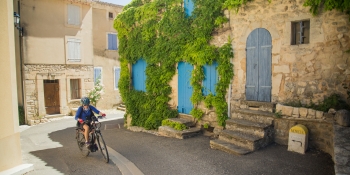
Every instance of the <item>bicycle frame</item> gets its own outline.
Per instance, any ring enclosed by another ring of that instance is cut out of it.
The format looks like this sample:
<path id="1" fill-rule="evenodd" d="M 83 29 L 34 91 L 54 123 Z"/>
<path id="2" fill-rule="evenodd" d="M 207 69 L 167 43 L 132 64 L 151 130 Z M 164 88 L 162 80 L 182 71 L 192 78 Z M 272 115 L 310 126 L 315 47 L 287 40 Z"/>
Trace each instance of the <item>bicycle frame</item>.
<path id="1" fill-rule="evenodd" d="M 101 125 L 102 124 L 98 122 L 97 118 L 93 118 L 93 119 L 90 124 L 89 133 L 89 138 L 90 144 L 88 147 L 88 148 L 85 147 L 85 140 L 84 131 L 86 131 L 82 128 L 77 128 L 76 137 L 78 144 L 80 150 L 84 156 L 88 156 L 90 152 L 95 152 L 99 150 L 100 150 L 102 155 L 106 162 L 107 164 L 109 161 L 109 157 L 106 145 L 102 136 L 102 134 L 100 130 Z M 84 150 L 84 148 L 86 148 L 87 149 L 89 150 Z M 79 138 L 82 137 L 84 138 Z M 97 145 L 96 143 L 97 141 Z"/>

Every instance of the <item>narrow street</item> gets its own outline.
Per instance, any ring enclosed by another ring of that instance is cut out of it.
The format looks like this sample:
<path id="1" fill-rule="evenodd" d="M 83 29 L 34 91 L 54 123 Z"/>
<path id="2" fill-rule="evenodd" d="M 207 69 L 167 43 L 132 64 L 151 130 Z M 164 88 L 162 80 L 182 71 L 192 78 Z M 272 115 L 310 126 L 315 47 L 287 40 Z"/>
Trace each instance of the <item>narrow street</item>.
<path id="1" fill-rule="evenodd" d="M 221 151 L 211 149 L 209 145 L 210 137 L 200 136 L 183 140 L 158 136 L 147 133 L 129 131 L 122 127 L 124 122 L 122 118 L 122 114 L 113 114 L 113 120 L 101 120 L 102 124 L 102 132 L 107 146 L 122 155 L 127 160 L 134 164 L 143 174 L 149 175 L 210 174 L 215 174 L 219 175 L 228 174 L 242 175 L 253 174 L 285 175 L 292 174 L 306 174 L 329 175 L 334 173 L 333 163 L 329 155 L 315 150 L 310 150 L 304 155 L 287 151 L 287 146 L 283 146 L 275 144 L 269 146 L 263 149 L 244 156 L 234 156 Z M 123 174 L 118 166 L 112 161 L 113 157 L 110 150 L 111 161 L 107 164 L 103 161 L 102 156 L 99 152 L 90 153 L 89 157 L 83 157 L 80 153 L 77 147 L 74 134 L 75 130 L 74 126 L 75 122 L 73 118 L 67 118 L 31 127 L 21 132 L 21 140 L 24 163 L 29 163 L 34 164 L 34 171 L 27 173 L 28 175 L 49 174 Z M 121 128 L 110 126 L 118 126 L 119 123 Z M 104 127 L 107 123 L 108 127 Z"/>

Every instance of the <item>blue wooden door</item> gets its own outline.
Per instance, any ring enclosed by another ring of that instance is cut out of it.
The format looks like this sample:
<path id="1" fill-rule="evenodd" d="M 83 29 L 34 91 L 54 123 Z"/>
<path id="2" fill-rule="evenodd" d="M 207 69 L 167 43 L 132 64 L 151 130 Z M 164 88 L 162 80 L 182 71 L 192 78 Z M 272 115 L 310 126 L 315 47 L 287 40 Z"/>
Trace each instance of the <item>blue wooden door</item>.
<path id="1" fill-rule="evenodd" d="M 190 83 L 191 74 L 193 69 L 193 67 L 191 64 L 183 62 L 179 62 L 178 65 L 178 112 L 181 113 L 189 114 L 193 107 L 192 103 L 190 100 L 190 99 L 192 95 L 193 89 Z"/>
<path id="2" fill-rule="evenodd" d="M 146 68 L 146 64 L 145 60 L 141 59 L 139 59 L 134 65 L 133 63 L 132 70 L 132 84 L 135 90 L 142 91 L 146 92 L 146 87 L 145 83 L 146 79 L 146 72 L 145 74 Z"/>
<path id="3" fill-rule="evenodd" d="M 247 66 L 246 87 L 246 100 L 259 101 L 263 101 L 270 102 L 271 100 L 271 51 L 272 47 L 271 42 L 271 36 L 267 29 L 259 28 L 252 31 L 248 37 L 246 47 Z"/>

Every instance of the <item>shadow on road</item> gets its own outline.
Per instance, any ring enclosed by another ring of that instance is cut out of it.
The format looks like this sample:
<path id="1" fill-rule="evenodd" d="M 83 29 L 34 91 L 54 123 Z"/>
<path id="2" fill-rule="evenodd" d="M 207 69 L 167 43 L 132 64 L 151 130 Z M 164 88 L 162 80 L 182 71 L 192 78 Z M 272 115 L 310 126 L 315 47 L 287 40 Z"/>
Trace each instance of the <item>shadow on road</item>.
<path id="1" fill-rule="evenodd" d="M 111 160 L 108 164 L 104 162 L 102 155 L 99 151 L 97 152 L 90 153 L 90 155 L 86 157 L 83 157 L 77 145 L 75 138 L 75 128 L 67 128 L 69 129 L 60 130 L 49 134 L 50 139 L 55 142 L 58 142 L 64 146 L 57 148 L 30 152 L 35 156 L 46 162 L 48 164 L 45 166 L 51 166 L 59 171 L 64 174 L 81 175 L 79 174 L 92 175 L 108 175 L 115 174 L 119 175 L 121 174 L 118 168 Z"/>

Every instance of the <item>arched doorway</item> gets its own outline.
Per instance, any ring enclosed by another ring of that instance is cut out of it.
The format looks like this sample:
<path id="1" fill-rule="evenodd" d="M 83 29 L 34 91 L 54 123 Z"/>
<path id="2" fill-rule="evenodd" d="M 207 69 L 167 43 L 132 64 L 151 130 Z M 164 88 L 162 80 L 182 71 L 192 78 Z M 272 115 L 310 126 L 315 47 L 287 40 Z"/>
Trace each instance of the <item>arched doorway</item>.
<path id="1" fill-rule="evenodd" d="M 255 101 L 260 101 L 271 102 L 271 81 L 272 83 L 271 76 L 271 66 L 272 40 L 269 31 L 263 28 L 257 28 L 250 33 L 247 39 L 246 48 L 246 60 L 247 58 L 246 65 L 247 70 L 246 81 L 246 100 Z"/>

